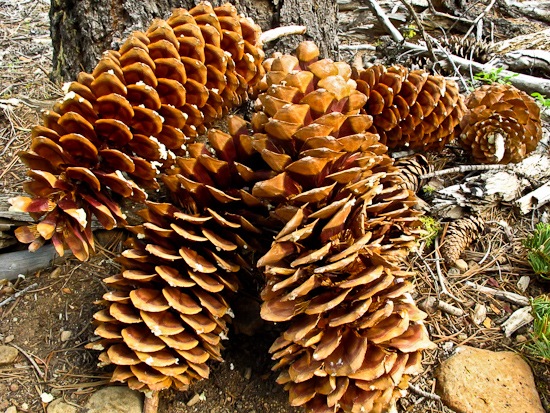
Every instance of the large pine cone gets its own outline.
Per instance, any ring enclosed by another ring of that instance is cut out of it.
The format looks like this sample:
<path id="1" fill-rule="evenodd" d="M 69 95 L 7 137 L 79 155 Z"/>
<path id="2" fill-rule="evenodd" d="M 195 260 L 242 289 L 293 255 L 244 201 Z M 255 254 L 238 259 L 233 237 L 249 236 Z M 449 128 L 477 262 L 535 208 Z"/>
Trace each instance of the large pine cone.
<path id="1" fill-rule="evenodd" d="M 406 147 L 415 150 L 425 151 L 440 150 L 448 143 L 454 139 L 455 129 L 463 115 L 465 107 L 456 83 L 441 76 L 431 75 L 422 70 L 410 71 L 402 66 L 394 66 L 387 68 L 379 64 L 366 69 L 354 70 L 353 79 L 357 80 L 357 89 L 366 95 L 368 99 L 364 107 L 365 112 L 373 117 L 373 125 L 369 131 L 380 135 L 381 142 L 393 149 Z"/>
<path id="2" fill-rule="evenodd" d="M 264 269 L 267 284 L 262 293 L 262 317 L 268 321 L 287 322 L 286 329 L 270 350 L 278 364 L 273 368 L 282 370 L 278 380 L 289 392 L 291 404 L 315 412 L 335 412 L 384 411 L 392 406 L 407 386 L 407 376 L 420 370 L 421 350 L 432 346 L 422 321 L 426 315 L 417 309 L 409 294 L 413 286 L 403 278 L 409 275 L 396 266 L 414 244 L 418 236 L 418 212 L 411 208 L 415 203 L 414 193 L 403 188 L 399 173 L 377 136 L 367 131 L 372 125 L 371 117 L 360 112 L 367 98 L 357 91 L 348 65 L 327 60 L 318 60 L 318 50 L 310 43 L 302 43 L 297 50 L 297 56 L 280 56 L 266 61 L 268 91 L 259 96 L 259 112 L 251 118 L 256 148 L 274 172 L 274 177 L 254 184 L 251 192 L 254 197 L 272 203 L 272 218 L 280 221 L 279 230 L 269 251 L 259 259 L 258 266 Z"/>
<path id="3" fill-rule="evenodd" d="M 263 53 L 259 45 L 260 28 L 248 19 L 238 15 L 235 8 L 229 4 L 213 9 L 209 3 L 202 3 L 189 11 L 178 8 L 167 21 L 156 20 L 146 33 L 136 32 L 116 51 L 107 51 L 91 74 L 81 73 L 76 81 L 66 85 L 66 96 L 44 115 L 44 124 L 33 129 L 30 150 L 20 154 L 21 159 L 30 169 L 30 181 L 25 184 L 25 189 L 32 197 L 17 197 L 11 201 L 14 208 L 43 218 L 39 224 L 20 228 L 16 233 L 20 242 L 32 242 L 31 248 L 35 248 L 49 238 L 60 254 L 69 247 L 79 259 L 86 259 L 93 245 L 90 228 L 91 214 L 107 229 L 126 223 L 117 201 L 123 197 L 143 203 L 147 197 L 145 189 L 158 189 L 157 175 L 173 167 L 176 155 L 185 155 L 185 145 L 214 120 L 226 114 L 229 108 L 241 103 L 247 93 L 263 76 Z"/>
<path id="4" fill-rule="evenodd" d="M 540 109 L 534 100 L 524 92 L 511 85 L 495 83 L 481 87 L 473 91 L 467 99 L 466 104 L 468 109 L 460 124 L 461 132 L 459 141 L 464 148 L 471 153 L 475 161 L 481 163 L 498 163 L 503 164 L 520 162 L 527 154 L 535 149 L 542 136 L 542 131 L 540 117 Z"/>
<path id="5" fill-rule="evenodd" d="M 246 270 L 246 261 L 237 253 L 244 248 L 235 231 L 241 231 L 240 224 L 209 210 L 202 214 L 182 212 L 173 205 L 148 202 L 148 209 L 141 212 L 147 223 L 130 228 L 136 235 L 133 247 L 123 252 L 119 260 L 125 266 L 122 273 L 104 280 L 114 290 L 105 294 L 101 302 L 106 308 L 96 313 L 94 319 L 97 326 L 95 333 L 103 339 L 88 346 L 103 351 L 100 356 L 101 365 L 116 365 L 112 380 L 127 382 L 131 388 L 156 391 L 172 387 L 184 391 L 193 379 L 207 378 L 209 374 L 208 360 L 221 361 L 221 339 L 227 339 L 227 323 L 233 315 L 228 304 L 229 295 L 240 286 L 236 273 Z"/>

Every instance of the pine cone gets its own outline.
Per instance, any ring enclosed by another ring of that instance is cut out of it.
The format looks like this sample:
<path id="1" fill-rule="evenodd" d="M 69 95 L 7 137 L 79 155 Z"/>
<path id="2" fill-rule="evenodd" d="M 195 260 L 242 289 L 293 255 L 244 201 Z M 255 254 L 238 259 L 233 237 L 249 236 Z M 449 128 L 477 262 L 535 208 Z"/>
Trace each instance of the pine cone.
<path id="1" fill-rule="evenodd" d="M 258 111 L 251 120 L 255 141 L 254 146 L 271 168 L 274 176 L 254 184 L 251 193 L 255 198 L 270 202 L 273 220 L 279 220 L 279 230 L 269 251 L 258 260 L 258 267 L 263 268 L 268 283 L 262 293 L 263 304 L 261 314 L 266 321 L 288 322 L 288 327 L 270 349 L 277 363 L 274 368 L 282 370 L 278 380 L 289 392 L 291 406 L 306 406 L 307 411 L 323 412 L 381 411 L 393 405 L 407 384 L 407 375 L 420 371 L 421 350 L 431 346 L 423 322 L 425 314 L 418 310 L 409 295 L 413 285 L 402 279 L 409 274 L 396 266 L 415 243 L 419 233 L 419 213 L 411 208 L 416 201 L 411 192 L 401 187 L 403 181 L 377 136 L 367 132 L 372 123 L 370 116 L 360 113 L 366 99 L 350 79 L 351 68 L 346 64 L 318 59 L 318 49 L 309 41 L 298 46 L 297 57 L 281 56 L 266 60 L 266 92 L 259 96 Z M 246 136 L 241 129 L 240 137 Z"/>
<path id="2" fill-rule="evenodd" d="M 209 3 L 202 3 L 189 11 L 177 9 L 167 21 L 156 20 L 146 33 L 136 32 L 116 51 L 107 51 L 91 74 L 81 73 L 76 81 L 66 85 L 66 96 L 44 115 L 44 124 L 33 129 L 30 151 L 20 153 L 21 160 L 30 168 L 30 181 L 25 184 L 25 189 L 32 197 L 18 197 L 12 200 L 13 209 L 31 213 L 36 218 L 43 217 L 39 224 L 20 228 L 16 233 L 20 242 L 32 242 L 32 250 L 51 238 L 59 254 L 69 247 L 80 260 L 86 259 L 93 245 L 90 228 L 91 214 L 108 230 L 126 222 L 118 203 L 123 197 L 142 203 L 147 198 L 146 189 L 158 189 L 157 175 L 173 167 L 176 155 L 185 155 L 185 144 L 189 142 L 210 123 L 241 102 L 263 75 L 263 53 L 259 46 L 259 27 L 249 20 L 237 14 L 236 9 L 229 4 L 213 9 Z"/>
<path id="3" fill-rule="evenodd" d="M 467 111 L 460 123 L 461 132 L 459 141 L 464 148 L 471 153 L 475 161 L 481 163 L 498 163 L 503 164 L 520 162 L 529 153 L 535 149 L 542 136 L 542 132 L 539 107 L 530 96 L 511 85 L 495 83 L 481 87 L 473 91 L 466 101 Z"/>
<path id="4" fill-rule="evenodd" d="M 456 220 L 449 224 L 446 234 L 444 242 L 441 246 L 441 255 L 449 265 L 453 265 L 460 257 L 461 255 L 470 245 L 474 241 L 478 238 L 479 234 L 485 230 L 485 225 L 484 220 L 479 216 L 474 215 Z"/>
<path id="5" fill-rule="evenodd" d="M 201 215 L 184 213 L 173 205 L 147 202 L 148 209 L 141 212 L 147 223 L 129 229 L 136 234 L 132 248 L 123 252 L 119 260 L 125 266 L 122 273 L 103 280 L 114 290 L 105 294 L 101 303 L 106 307 L 94 315 L 96 326 L 95 333 L 103 339 L 88 346 L 103 351 L 99 358 L 102 365 L 116 365 L 111 381 L 125 381 L 133 389 L 158 391 L 172 387 L 184 391 L 192 380 L 206 378 L 209 374 L 208 360 L 221 361 L 222 340 L 227 338 L 227 324 L 233 315 L 228 303 L 229 295 L 237 291 L 239 284 L 236 273 L 244 270 L 240 264 L 246 261 L 235 251 L 243 246 L 235 231 L 241 231 L 240 224 L 211 211 Z"/>
<path id="6" fill-rule="evenodd" d="M 442 46 L 452 54 L 470 60 L 481 63 L 487 63 L 494 57 L 493 45 L 485 41 L 478 40 L 474 37 L 466 37 L 453 35 L 442 41 Z"/>
<path id="7" fill-rule="evenodd" d="M 430 75 L 426 72 L 421 70 L 410 71 L 402 66 L 394 66 L 387 68 L 379 64 L 366 69 L 354 70 L 353 77 L 357 82 L 357 90 L 363 92 L 368 98 L 364 108 L 365 113 L 373 116 L 373 125 L 369 131 L 380 135 L 381 142 L 393 149 L 407 147 L 414 150 L 441 150 L 446 144 L 454 139 L 454 130 L 462 118 L 465 108 L 456 83 L 441 76 Z"/>
<path id="8" fill-rule="evenodd" d="M 418 154 L 413 155 L 413 156 L 396 160 L 395 164 L 399 169 L 401 178 L 403 179 L 403 187 L 408 189 L 415 193 L 419 191 L 423 184 L 423 180 L 419 177 L 430 172 L 433 170 L 433 166 L 428 161 L 425 156 Z"/>

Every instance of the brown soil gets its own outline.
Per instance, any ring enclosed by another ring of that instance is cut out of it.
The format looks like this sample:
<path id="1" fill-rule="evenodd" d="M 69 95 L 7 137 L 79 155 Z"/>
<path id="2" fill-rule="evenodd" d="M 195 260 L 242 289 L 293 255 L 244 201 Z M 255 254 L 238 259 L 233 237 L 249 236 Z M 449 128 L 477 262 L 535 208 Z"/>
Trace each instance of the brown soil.
<path id="1" fill-rule="evenodd" d="M 48 393 L 78 407 L 82 407 L 90 395 L 109 380 L 109 370 L 97 368 L 97 353 L 83 348 L 93 337 L 92 314 L 98 309 L 93 303 L 106 291 L 101 279 L 120 270 L 113 260 L 116 251 L 122 247 L 115 237 L 108 249 L 102 250 L 86 264 L 72 259 L 62 261 L 50 268 L 12 283 L 0 282 L 0 301 L 12 296 L 14 292 L 35 284 L 26 294 L 5 305 L 0 305 L 0 343 L 15 346 L 21 351 L 14 365 L 0 366 L 0 412 L 13 405 L 23 412 L 38 412 L 47 411 L 40 395 Z M 51 65 L 48 38 L 48 2 L 44 0 L 26 1 L 0 0 L 0 122 L 0 184 L 2 193 L 22 193 L 21 185 L 25 178 L 25 168 L 18 162 L 16 152 L 29 146 L 29 126 L 38 122 L 40 108 L 49 106 L 59 95 L 59 88 L 46 78 Z M 512 226 L 513 241 L 506 240 L 500 227 L 494 226 L 465 256 L 471 267 L 468 275 L 452 275 L 444 268 L 450 290 L 463 301 L 459 304 L 469 315 L 477 302 L 488 307 L 487 320 L 481 325 L 473 324 L 471 317 L 455 317 L 439 312 L 432 314 L 428 321 L 430 332 L 439 349 L 427 353 L 424 362 L 426 369 L 422 375 L 412 380 L 415 387 L 431 393 L 435 387 L 433 376 L 436 366 L 460 343 L 488 349 L 522 351 L 522 338 L 506 339 L 498 326 L 516 307 L 464 288 L 467 280 L 496 287 L 507 291 L 518 292 L 516 283 L 521 275 L 531 275 L 520 241 L 531 227 L 531 220 L 517 216 L 507 206 L 492 211 L 494 221 L 504 220 Z M 225 362 L 212 367 L 210 380 L 197 383 L 186 393 L 164 393 L 159 412 L 166 413 L 203 412 L 219 413 L 248 412 L 297 412 L 301 410 L 288 407 L 286 392 L 274 382 L 278 374 L 270 371 L 272 363 L 267 352 L 276 334 L 272 327 L 265 326 L 255 332 L 253 337 L 232 333 L 224 354 Z M 418 272 L 416 300 L 437 293 L 437 286 L 428 270 L 435 271 L 433 252 L 427 251 L 421 258 L 413 256 L 408 264 Z M 451 412 L 438 401 L 412 392 L 399 402 L 399 412 Z M 535 373 L 540 393 L 546 407 L 550 399 L 550 366 L 529 358 Z M 527 292 L 531 297 L 547 291 L 549 286 L 534 282 Z M 528 331 L 525 327 L 519 334 L 528 338 Z M 438 166 L 443 166 L 446 158 L 438 158 Z M 19 102 L 6 103 L 9 98 L 18 98 Z"/>

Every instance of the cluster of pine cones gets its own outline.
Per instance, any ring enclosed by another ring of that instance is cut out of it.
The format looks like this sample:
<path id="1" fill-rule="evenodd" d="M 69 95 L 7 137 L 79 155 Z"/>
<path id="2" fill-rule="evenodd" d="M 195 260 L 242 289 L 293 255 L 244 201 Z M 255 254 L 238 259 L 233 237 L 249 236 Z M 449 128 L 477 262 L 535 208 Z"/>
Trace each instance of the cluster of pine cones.
<path id="1" fill-rule="evenodd" d="M 300 44 L 294 56 L 277 54 L 264 61 L 259 27 L 228 5 L 214 8 L 205 2 L 190 10 L 176 10 L 168 20 L 156 20 L 146 32 L 135 32 L 118 51 L 107 51 L 91 74 L 81 73 L 76 81 L 66 85 L 66 95 L 32 132 L 31 149 L 20 154 L 31 178 L 23 187 L 31 196 L 12 199 L 13 208 L 31 213 L 40 222 L 17 229 L 18 239 L 36 249 L 50 239 L 61 256 L 66 249 L 83 261 L 93 252 L 92 218 L 108 229 L 121 225 L 135 234 L 118 260 L 125 270 L 104 280 L 110 289 L 100 302 L 105 308 L 94 315 L 101 365 L 115 365 L 113 379 L 144 391 L 185 390 L 193 380 L 209 377 L 209 360 L 221 361 L 223 345 L 233 314 L 229 303 L 250 278 L 260 275 L 263 283 L 261 315 L 265 320 L 283 323 L 282 333 L 270 349 L 280 374 L 277 381 L 288 390 L 291 404 L 315 412 L 388 412 L 407 387 L 408 376 L 421 371 L 421 351 L 432 346 L 422 320 L 427 316 L 417 308 L 410 294 L 413 287 L 399 264 L 418 240 L 420 223 L 414 192 L 407 188 L 387 149 L 407 147 L 419 150 L 439 150 L 456 136 L 458 124 L 464 123 L 460 140 L 482 161 L 514 161 L 539 141 L 535 108 L 518 93 L 504 90 L 495 102 L 490 91 L 479 91 L 469 113 L 454 81 L 398 66 L 352 69 L 348 64 L 320 58 L 318 49 L 311 41 Z M 125 197 L 143 205 L 141 225 L 128 226 L 120 204 Z M 226 114 L 251 96 L 257 99 L 251 121 Z M 153 197 L 162 186 L 173 201 L 162 203 Z M 227 118 L 227 130 L 213 129 L 212 122 Z"/>

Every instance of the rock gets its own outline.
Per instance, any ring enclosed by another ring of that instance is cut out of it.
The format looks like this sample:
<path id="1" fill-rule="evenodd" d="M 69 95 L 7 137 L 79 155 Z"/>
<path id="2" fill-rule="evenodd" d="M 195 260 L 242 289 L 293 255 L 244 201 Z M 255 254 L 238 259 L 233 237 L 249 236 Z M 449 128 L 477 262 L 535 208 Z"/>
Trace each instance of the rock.
<path id="1" fill-rule="evenodd" d="M 69 340 L 71 338 L 72 334 L 72 332 L 67 330 L 63 330 L 61 333 L 60 338 L 61 342 L 65 342 Z"/>
<path id="2" fill-rule="evenodd" d="M 17 413 L 17 408 L 15 406 L 11 406 L 5 410 L 5 413 Z"/>
<path id="3" fill-rule="evenodd" d="M 517 285 L 518 289 L 522 292 L 525 292 L 527 289 L 530 283 L 530 277 L 528 276 L 523 276 L 518 280 Z"/>
<path id="4" fill-rule="evenodd" d="M 9 346 L 2 345 L 1 347 L 0 345 L 0 366 L 9 364 L 13 363 L 16 359 L 18 355 L 18 350 L 13 347 Z"/>
<path id="5" fill-rule="evenodd" d="M 143 396 L 140 392 L 132 390 L 127 387 L 117 387 L 116 386 L 103 388 L 92 395 L 86 404 L 87 412 L 90 413 L 141 413 L 143 408 Z"/>
<path id="6" fill-rule="evenodd" d="M 201 401 L 200 395 L 196 393 L 195 393 L 191 399 L 187 402 L 187 406 L 191 407 L 192 406 L 193 406 Z"/>
<path id="7" fill-rule="evenodd" d="M 460 345 L 454 355 L 442 363 L 436 372 L 437 384 L 436 392 L 440 395 L 444 403 L 457 413 L 544 413 L 535 385 L 533 375 L 528 364 L 518 355 L 512 352 L 494 352 Z"/>
<path id="8" fill-rule="evenodd" d="M 51 402 L 47 407 L 47 413 L 76 413 L 77 411 L 76 407 L 75 407 L 64 402 L 62 398 L 60 398 Z"/>
<path id="9" fill-rule="evenodd" d="M 467 271 L 469 267 L 465 260 L 461 259 L 459 259 L 455 261 L 454 266 L 458 269 L 463 273 Z"/>
<path id="10" fill-rule="evenodd" d="M 523 343 L 527 341 L 528 340 L 526 336 L 522 335 L 517 335 L 516 338 L 516 342 L 519 343 Z"/>

